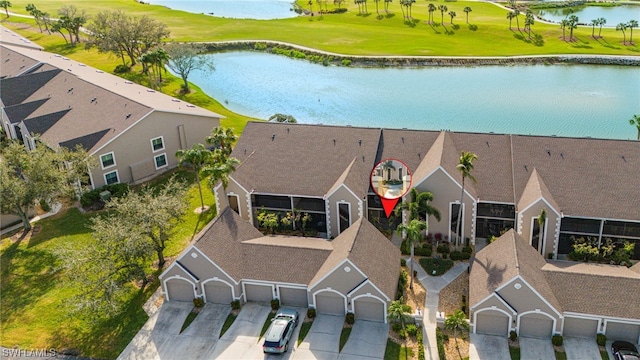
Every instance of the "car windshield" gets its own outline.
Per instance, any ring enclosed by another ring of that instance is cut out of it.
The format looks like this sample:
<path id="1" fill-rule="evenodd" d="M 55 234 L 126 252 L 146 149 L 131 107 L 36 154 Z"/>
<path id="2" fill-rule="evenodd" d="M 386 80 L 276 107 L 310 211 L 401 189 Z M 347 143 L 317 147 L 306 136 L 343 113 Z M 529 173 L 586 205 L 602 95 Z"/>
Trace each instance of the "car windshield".
<path id="1" fill-rule="evenodd" d="M 265 344 L 266 346 L 266 342 L 274 342 L 279 343 L 280 339 L 281 341 L 282 334 L 287 325 L 287 321 L 274 321 L 270 326 L 265 337 Z"/>

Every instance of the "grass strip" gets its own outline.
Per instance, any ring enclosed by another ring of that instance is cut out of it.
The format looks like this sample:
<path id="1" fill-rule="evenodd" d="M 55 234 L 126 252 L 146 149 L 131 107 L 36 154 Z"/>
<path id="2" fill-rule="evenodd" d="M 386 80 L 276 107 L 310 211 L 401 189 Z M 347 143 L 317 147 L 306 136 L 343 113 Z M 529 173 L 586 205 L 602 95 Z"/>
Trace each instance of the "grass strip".
<path id="1" fill-rule="evenodd" d="M 565 352 L 562 352 L 554 351 L 556 360 L 567 360 L 567 356 Z"/>
<path id="2" fill-rule="evenodd" d="M 436 334 L 437 346 L 439 358 L 441 360 L 446 360 L 446 355 L 444 346 L 443 341 L 444 341 L 443 336 L 443 334 L 440 328 L 436 327 Z"/>
<path id="3" fill-rule="evenodd" d="M 303 322 L 301 325 L 301 327 L 298 338 L 297 343 L 298 347 L 301 343 L 305 338 L 310 330 L 311 326 L 312 326 L 313 322 Z"/>
<path id="4" fill-rule="evenodd" d="M 192 310 L 188 315 L 185 320 L 181 328 L 180 333 L 181 333 L 191 324 L 198 314 L 199 313 Z"/>
<path id="5" fill-rule="evenodd" d="M 509 350 L 511 360 L 520 360 L 521 356 L 519 347 L 511 347 L 510 345 Z"/>
<path id="6" fill-rule="evenodd" d="M 341 351 L 348 340 L 349 337 L 351 333 L 352 328 L 350 327 L 343 327 L 340 336 L 339 351 Z"/>
<path id="7" fill-rule="evenodd" d="M 227 316 L 227 317 L 221 329 L 220 334 L 220 339 L 224 334 L 230 327 L 233 323 L 237 317 L 238 315 L 231 313 Z"/>
<path id="8" fill-rule="evenodd" d="M 609 355 L 607 351 L 605 350 L 600 350 L 600 352 L 602 360 L 609 360 Z"/>
<path id="9" fill-rule="evenodd" d="M 413 358 L 413 350 L 405 346 L 402 346 L 390 339 L 388 339 L 387 344 L 385 349 L 384 360 L 404 360 Z"/>
<path id="10" fill-rule="evenodd" d="M 276 313 L 273 311 L 271 311 L 267 316 L 264 323 L 259 336 L 258 341 L 262 338 L 265 333 L 270 325 Z"/>

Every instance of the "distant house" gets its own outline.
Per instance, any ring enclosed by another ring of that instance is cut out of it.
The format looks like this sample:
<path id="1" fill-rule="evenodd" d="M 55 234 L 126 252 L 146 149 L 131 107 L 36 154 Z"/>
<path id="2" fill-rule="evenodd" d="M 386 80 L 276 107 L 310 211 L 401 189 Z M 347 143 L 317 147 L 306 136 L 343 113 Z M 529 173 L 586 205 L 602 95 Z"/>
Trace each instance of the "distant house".
<path id="1" fill-rule="evenodd" d="M 283 305 L 306 307 L 315 307 L 318 313 L 342 315 L 352 311 L 356 318 L 385 322 L 388 305 L 395 299 L 400 269 L 400 251 L 371 224 L 364 218 L 360 218 L 333 240 L 274 235 L 265 236 L 230 208 L 226 208 L 212 221 L 168 268 L 160 277 L 163 291 L 168 301 L 191 301 L 198 296 L 207 302 L 228 304 L 233 300 L 267 302 L 278 298 Z"/>
<path id="2" fill-rule="evenodd" d="M 3 41 L 0 45 L 0 100 L 2 104 L 1 124 L 8 137 L 22 141 L 29 149 L 36 146 L 35 137 L 54 150 L 60 147 L 73 148 L 79 144 L 98 160 L 98 166 L 90 169 L 90 187 L 95 188 L 114 183 L 137 183 L 148 179 L 177 166 L 176 151 L 190 147 L 195 143 L 202 143 L 213 128 L 218 126 L 222 116 L 120 78 L 61 56 L 25 46 L 10 44 Z"/>
<path id="3" fill-rule="evenodd" d="M 242 163 L 232 175 L 226 191 L 219 184 L 215 189 L 218 210 L 227 205 L 257 226 L 256 214 L 262 208 L 282 214 L 295 208 L 310 214 L 313 219 L 308 226 L 313 227 L 326 237 L 336 237 L 362 216 L 380 228 L 389 226 L 379 198 L 369 181 L 380 178 L 383 174 L 372 173 L 376 164 L 385 159 L 398 159 L 408 167 L 394 170 L 394 177 L 411 175 L 412 187 L 434 194 L 433 206 L 441 211 L 442 221 L 429 218 L 429 231 L 450 239 L 455 238 L 457 222 L 462 221 L 462 238 L 474 243 L 478 239 L 486 239 L 512 228 L 545 257 L 564 258 L 571 250 L 575 238 L 590 237 L 596 245 L 609 238 L 616 242 L 632 242 L 636 244 L 633 259 L 640 259 L 640 141 L 448 132 L 250 122 L 232 152 Z M 462 178 L 456 167 L 461 151 L 469 151 L 478 155 L 473 174 L 478 183 L 466 179 L 464 192 L 462 218 L 458 220 Z M 543 208 L 546 213 L 546 221 L 540 229 L 537 220 Z"/>
<path id="4" fill-rule="evenodd" d="M 510 331 L 515 331 L 521 336 L 548 338 L 556 334 L 566 336 L 594 338 L 596 334 L 605 334 L 610 340 L 625 340 L 640 344 L 640 309 L 638 297 L 640 293 L 640 263 L 631 268 L 603 264 L 545 260 L 523 237 L 511 230 L 478 252 L 472 262 L 469 281 L 470 316 L 473 333 L 507 336 Z"/>

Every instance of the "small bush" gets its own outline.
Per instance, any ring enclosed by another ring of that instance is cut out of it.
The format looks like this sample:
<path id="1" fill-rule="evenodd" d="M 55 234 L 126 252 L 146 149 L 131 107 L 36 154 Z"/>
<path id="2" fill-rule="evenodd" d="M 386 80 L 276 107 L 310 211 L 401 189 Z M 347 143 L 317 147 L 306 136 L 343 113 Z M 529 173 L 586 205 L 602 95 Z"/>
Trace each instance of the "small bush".
<path id="1" fill-rule="evenodd" d="M 602 334 L 597 334 L 596 337 L 596 341 L 599 346 L 605 346 L 606 344 L 607 339 L 606 335 Z"/>
<path id="2" fill-rule="evenodd" d="M 444 342 L 448 342 L 449 340 L 449 335 L 446 333 L 442 333 L 442 338 Z"/>
<path id="3" fill-rule="evenodd" d="M 450 252 L 450 248 L 448 244 L 443 244 L 445 245 L 439 245 L 437 248 L 437 252 L 441 254 L 447 254 Z"/>
<path id="4" fill-rule="evenodd" d="M 555 346 L 562 346 L 563 342 L 563 337 L 560 335 L 554 335 L 551 340 L 552 340 L 552 344 Z"/>
<path id="5" fill-rule="evenodd" d="M 122 74 L 130 72 L 131 68 L 130 67 L 126 65 L 120 64 L 115 67 L 114 72 L 116 74 Z"/>
<path id="6" fill-rule="evenodd" d="M 355 321 L 355 317 L 354 313 L 348 312 L 345 317 L 345 321 L 347 324 L 352 325 Z"/>
<path id="7" fill-rule="evenodd" d="M 511 341 L 515 341 L 518 337 L 518 336 L 516 332 L 516 331 L 511 330 L 509 334 L 509 338 Z"/>
<path id="8" fill-rule="evenodd" d="M 398 284 L 399 290 L 403 290 L 406 285 L 408 282 L 408 274 L 406 270 L 402 269 L 399 279 L 399 286 Z"/>
<path id="9" fill-rule="evenodd" d="M 83 194 L 80 199 L 81 205 L 85 207 L 90 206 L 101 200 L 99 194 L 104 191 L 109 191 L 112 197 L 122 197 L 128 194 L 130 189 L 128 184 L 119 183 L 117 184 L 105 185 L 105 186 L 92 190 Z"/>
<path id="10" fill-rule="evenodd" d="M 196 308 L 200 308 L 204 306 L 205 303 L 204 302 L 203 298 L 199 297 L 193 299 L 193 303 Z"/>
<path id="11" fill-rule="evenodd" d="M 401 253 L 404 255 L 409 255 L 410 253 L 410 247 L 408 241 L 404 240 L 403 240 L 400 247 Z"/>
<path id="12" fill-rule="evenodd" d="M 51 211 L 51 208 L 49 204 L 44 200 L 40 200 L 39 203 L 40 207 L 44 212 L 48 212 Z"/>
<path id="13" fill-rule="evenodd" d="M 443 253 L 441 254 L 443 259 L 447 259 L 448 257 L 448 253 Z"/>
<path id="14" fill-rule="evenodd" d="M 551 252 L 547 254 L 548 259 L 551 259 L 549 260 L 553 259 L 553 253 Z"/>
<path id="15" fill-rule="evenodd" d="M 265 43 L 256 43 L 255 42 L 254 49 L 259 51 L 266 50 L 267 46 Z"/>
<path id="16" fill-rule="evenodd" d="M 450 258 L 455 261 L 457 260 L 461 260 L 463 256 L 462 252 L 458 251 L 454 251 L 450 253 Z"/>
<path id="17" fill-rule="evenodd" d="M 273 311 L 278 310 L 280 306 L 280 302 L 279 299 L 272 299 L 270 305 L 271 303 L 271 307 Z"/>
<path id="18" fill-rule="evenodd" d="M 436 327 L 436 332 L 437 346 L 439 358 L 441 360 L 446 360 L 446 354 L 444 348 L 444 335 L 440 328 Z"/>
<path id="19" fill-rule="evenodd" d="M 425 360 L 425 353 L 423 341 L 423 333 L 422 333 L 419 328 L 416 335 L 416 337 L 418 344 L 418 360 Z"/>
<path id="20" fill-rule="evenodd" d="M 342 65 L 345 66 L 350 66 L 351 64 L 351 60 L 349 59 L 343 59 L 341 62 Z"/>
<path id="21" fill-rule="evenodd" d="M 461 250 L 461 252 L 464 254 L 468 254 L 466 253 L 470 254 L 474 251 L 473 250 L 471 246 L 467 245 L 468 246 L 464 246 Z"/>
<path id="22" fill-rule="evenodd" d="M 240 310 L 241 306 L 240 301 L 239 300 L 235 300 L 230 303 L 232 310 Z"/>
<path id="23" fill-rule="evenodd" d="M 407 333 L 405 329 L 400 329 L 397 333 L 397 334 L 399 338 L 404 340 L 405 338 L 406 340 L 407 334 Z"/>
<path id="24" fill-rule="evenodd" d="M 403 258 L 402 257 L 400 262 L 401 266 L 406 266 L 406 260 Z"/>
<path id="25" fill-rule="evenodd" d="M 425 256 L 430 257 L 432 254 L 432 249 L 429 245 L 429 247 L 418 247 L 414 249 L 414 254 L 417 256 Z"/>
<path id="26" fill-rule="evenodd" d="M 414 324 L 410 324 L 406 326 L 406 331 L 408 335 L 414 337 L 416 336 L 418 331 L 418 327 Z"/>
<path id="27" fill-rule="evenodd" d="M 309 307 L 307 311 L 307 318 L 314 319 L 316 316 L 316 309 L 312 307 Z"/>
<path id="28" fill-rule="evenodd" d="M 396 322 L 397 323 L 393 323 L 391 327 L 393 331 L 397 333 L 398 332 L 402 329 L 402 325 L 401 324 Z"/>

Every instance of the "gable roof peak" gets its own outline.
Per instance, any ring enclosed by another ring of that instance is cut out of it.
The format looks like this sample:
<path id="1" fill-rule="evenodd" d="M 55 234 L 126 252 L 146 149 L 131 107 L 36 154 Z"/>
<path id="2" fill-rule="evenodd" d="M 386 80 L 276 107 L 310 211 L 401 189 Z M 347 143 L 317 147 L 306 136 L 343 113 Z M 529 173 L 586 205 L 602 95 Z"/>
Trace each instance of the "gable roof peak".
<path id="1" fill-rule="evenodd" d="M 560 208 L 556 202 L 553 196 L 543 180 L 538 170 L 534 167 L 521 196 L 517 204 L 517 209 L 521 210 L 532 204 L 534 202 L 541 198 L 545 199 L 553 209 L 555 212 L 559 213 Z"/>

